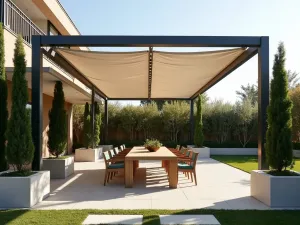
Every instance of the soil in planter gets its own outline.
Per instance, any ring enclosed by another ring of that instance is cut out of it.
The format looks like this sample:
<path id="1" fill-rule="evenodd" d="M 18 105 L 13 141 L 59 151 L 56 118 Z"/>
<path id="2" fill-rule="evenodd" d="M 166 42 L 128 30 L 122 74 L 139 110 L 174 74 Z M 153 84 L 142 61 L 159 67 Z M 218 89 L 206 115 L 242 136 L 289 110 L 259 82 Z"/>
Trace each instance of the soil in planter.
<path id="1" fill-rule="evenodd" d="M 47 159 L 66 159 L 72 156 L 66 155 L 64 156 L 59 156 L 58 158 L 54 156 L 48 157 L 50 158 L 44 158 Z"/>
<path id="2" fill-rule="evenodd" d="M 292 171 L 286 170 L 282 171 L 272 170 L 265 173 L 272 175 L 273 176 L 299 176 L 299 174 Z"/>
<path id="3" fill-rule="evenodd" d="M 27 177 L 37 173 L 38 172 L 28 171 L 21 171 L 23 172 L 18 171 L 14 171 L 12 172 L 8 172 L 0 174 L 0 176 L 5 177 Z"/>

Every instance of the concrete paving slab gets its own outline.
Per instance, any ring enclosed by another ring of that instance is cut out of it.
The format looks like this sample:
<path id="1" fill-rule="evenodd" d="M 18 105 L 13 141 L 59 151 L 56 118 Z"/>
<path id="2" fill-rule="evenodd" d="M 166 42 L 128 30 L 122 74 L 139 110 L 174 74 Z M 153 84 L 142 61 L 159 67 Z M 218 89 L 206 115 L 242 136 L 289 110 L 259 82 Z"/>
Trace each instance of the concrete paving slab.
<path id="1" fill-rule="evenodd" d="M 140 161 L 140 167 L 135 176 L 133 188 L 124 188 L 124 174 L 120 173 L 115 177 L 104 187 L 103 182 L 105 166 L 103 159 L 96 162 L 81 162 L 75 163 L 75 174 L 65 179 L 51 180 L 51 189 L 50 196 L 38 205 L 33 208 L 38 209 L 196 209 L 201 208 L 224 209 L 268 209 L 267 206 L 250 196 L 250 174 L 244 172 L 212 159 L 200 159 L 197 163 L 197 176 L 198 184 L 197 186 L 183 174 L 179 172 L 179 181 L 177 189 L 169 189 L 167 175 L 161 167 L 161 162 L 157 161 Z"/>
<path id="2" fill-rule="evenodd" d="M 161 225 L 220 225 L 220 224 L 216 218 L 212 215 L 160 215 L 160 221 Z"/>
<path id="3" fill-rule="evenodd" d="M 90 225 L 107 224 L 130 225 L 141 225 L 143 222 L 143 216 L 141 215 L 88 215 L 88 217 L 86 218 L 82 224 L 85 225 Z"/>

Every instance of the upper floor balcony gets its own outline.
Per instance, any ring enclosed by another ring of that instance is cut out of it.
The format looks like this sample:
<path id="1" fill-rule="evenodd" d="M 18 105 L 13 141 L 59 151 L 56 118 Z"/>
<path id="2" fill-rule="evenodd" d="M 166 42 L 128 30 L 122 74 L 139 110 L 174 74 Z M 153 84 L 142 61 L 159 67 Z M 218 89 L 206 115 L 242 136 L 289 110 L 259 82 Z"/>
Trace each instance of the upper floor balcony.
<path id="1" fill-rule="evenodd" d="M 15 34 L 20 34 L 27 43 L 31 45 L 32 41 L 32 35 L 46 35 L 46 33 L 40 28 L 18 7 L 11 1 L 9 0 L 4 0 L 4 16 L 3 21 L 5 28 Z"/>

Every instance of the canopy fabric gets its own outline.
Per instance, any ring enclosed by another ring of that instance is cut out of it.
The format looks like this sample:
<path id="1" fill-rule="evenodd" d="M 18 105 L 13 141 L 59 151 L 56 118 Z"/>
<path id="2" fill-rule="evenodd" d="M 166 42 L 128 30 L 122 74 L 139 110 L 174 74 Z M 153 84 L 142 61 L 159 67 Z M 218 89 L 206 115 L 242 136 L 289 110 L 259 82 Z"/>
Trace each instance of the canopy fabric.
<path id="1" fill-rule="evenodd" d="M 57 49 L 56 51 L 60 54 L 92 82 L 99 89 L 110 98 L 147 98 L 148 94 L 148 51 L 140 52 L 121 53 L 99 52 L 75 50 Z"/>
<path id="2" fill-rule="evenodd" d="M 135 52 L 103 52 L 87 51 L 64 49 L 60 48 L 55 50 L 79 71 L 93 82 L 95 86 L 110 98 L 121 99 L 133 99 L 131 98 L 141 99 L 148 98 L 149 70 L 149 51 Z M 245 48 L 236 48 L 228 50 L 203 52 L 175 52 L 163 52 L 153 51 L 152 66 L 151 98 L 189 98 L 216 76 L 245 51 Z"/>

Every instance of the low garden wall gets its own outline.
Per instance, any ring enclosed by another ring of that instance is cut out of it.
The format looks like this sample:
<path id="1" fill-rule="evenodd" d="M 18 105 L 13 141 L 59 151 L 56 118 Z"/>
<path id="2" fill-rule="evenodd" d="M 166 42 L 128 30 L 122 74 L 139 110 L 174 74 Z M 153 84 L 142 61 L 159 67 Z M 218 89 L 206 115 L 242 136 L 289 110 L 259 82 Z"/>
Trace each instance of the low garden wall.
<path id="1" fill-rule="evenodd" d="M 210 148 L 210 154 L 213 155 L 258 155 L 258 149 L 256 148 Z M 300 158 L 300 150 L 293 150 L 293 153 L 294 157 L 299 158 Z"/>
<path id="2" fill-rule="evenodd" d="M 258 155 L 258 149 L 256 148 L 210 148 L 210 154 L 213 155 Z"/>

